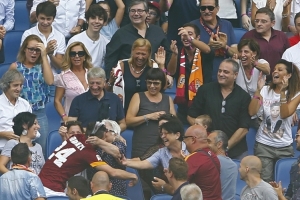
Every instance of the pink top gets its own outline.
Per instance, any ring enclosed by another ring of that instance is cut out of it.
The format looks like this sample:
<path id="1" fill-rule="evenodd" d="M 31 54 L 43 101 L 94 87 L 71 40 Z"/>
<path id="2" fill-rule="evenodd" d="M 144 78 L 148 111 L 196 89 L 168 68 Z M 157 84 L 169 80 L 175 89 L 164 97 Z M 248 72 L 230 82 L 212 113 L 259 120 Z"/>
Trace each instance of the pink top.
<path id="1" fill-rule="evenodd" d="M 63 71 L 59 74 L 57 74 L 54 78 L 54 85 L 65 89 L 64 100 L 64 104 L 63 106 L 66 114 L 68 117 L 69 110 L 73 99 L 77 96 L 87 91 L 89 89 L 87 88 L 86 90 L 76 75 L 69 69 L 65 71 Z M 85 78 L 85 79 L 88 84 L 87 77 L 87 71 L 86 69 Z"/>

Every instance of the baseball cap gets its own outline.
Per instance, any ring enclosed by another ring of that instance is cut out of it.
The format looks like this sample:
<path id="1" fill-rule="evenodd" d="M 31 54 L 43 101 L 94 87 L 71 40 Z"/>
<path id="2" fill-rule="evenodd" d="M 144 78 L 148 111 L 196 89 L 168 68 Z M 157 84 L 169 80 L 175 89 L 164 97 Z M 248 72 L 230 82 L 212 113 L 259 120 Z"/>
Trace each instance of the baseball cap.
<path id="1" fill-rule="evenodd" d="M 157 14 L 161 14 L 161 12 L 160 7 L 158 2 L 153 1 L 149 1 L 148 4 L 148 6 L 152 6 L 158 9 L 159 13 Z"/>

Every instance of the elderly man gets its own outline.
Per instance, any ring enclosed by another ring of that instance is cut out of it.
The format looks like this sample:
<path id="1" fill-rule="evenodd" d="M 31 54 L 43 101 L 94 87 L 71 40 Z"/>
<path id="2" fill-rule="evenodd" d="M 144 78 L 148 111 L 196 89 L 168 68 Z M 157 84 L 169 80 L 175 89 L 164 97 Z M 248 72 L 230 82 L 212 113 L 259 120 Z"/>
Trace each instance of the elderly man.
<path id="1" fill-rule="evenodd" d="M 46 199 L 46 195 L 41 181 L 38 176 L 34 173 L 29 168 L 31 161 L 31 153 L 26 143 L 19 143 L 12 148 L 11 154 L 11 158 L 13 163 L 12 170 L 3 174 L 0 178 L 0 193 L 1 199 L 25 199 L 44 200 Z"/>
<path id="2" fill-rule="evenodd" d="M 233 55 L 233 53 L 237 53 L 236 44 L 237 42 L 233 30 L 231 23 L 227 20 L 221 19 L 217 16 L 219 9 L 219 0 L 200 0 L 200 9 L 201 17 L 190 22 L 199 27 L 201 34 L 200 40 L 209 45 L 214 53 L 215 56 L 213 60 L 213 67 L 212 80 L 215 81 L 217 80 L 217 76 L 218 68 L 220 64 L 225 58 Z"/>
<path id="3" fill-rule="evenodd" d="M 247 145 L 245 136 L 248 131 L 249 121 L 250 123 L 250 117 L 248 113 L 248 107 L 251 100 L 251 96 L 235 83 L 238 73 L 239 67 L 236 61 L 230 59 L 226 59 L 219 65 L 218 76 L 218 82 L 216 82 L 205 84 L 199 88 L 191 106 L 189 110 L 187 119 L 191 125 L 194 124 L 195 118 L 200 115 L 206 114 L 210 116 L 213 122 L 212 129 L 225 131 L 229 139 L 227 148 L 230 157 L 239 159 L 247 155 Z"/>
<path id="4" fill-rule="evenodd" d="M 168 42 L 162 29 L 156 25 L 148 24 L 145 21 L 149 11 L 148 5 L 146 1 L 140 0 L 133 0 L 130 5 L 129 10 L 129 15 L 131 23 L 119 29 L 113 36 L 107 46 L 106 52 L 105 63 L 105 69 L 106 75 L 108 78 L 113 67 L 117 65 L 118 60 L 127 59 L 130 57 L 131 50 L 133 42 L 137 39 L 142 37 L 150 41 L 152 48 L 152 59 L 160 46 L 164 47 L 167 53 L 166 60 L 168 61 L 171 55 L 169 42 Z"/>
<path id="5" fill-rule="evenodd" d="M 201 189 L 195 184 L 193 183 L 182 187 L 180 191 L 181 196 L 182 200 L 203 200 L 203 197 Z"/>
<path id="6" fill-rule="evenodd" d="M 257 10 L 255 17 L 255 29 L 251 30 L 243 35 L 242 39 L 251 38 L 255 39 L 258 43 L 260 47 L 260 58 L 265 60 L 269 62 L 271 70 L 271 74 L 267 76 L 267 81 L 271 81 L 271 75 L 278 60 L 280 60 L 282 56 L 286 49 L 290 47 L 288 39 L 285 33 L 281 31 L 276 30 L 272 29 L 275 24 L 275 16 L 271 9 L 265 7 Z"/>
<path id="7" fill-rule="evenodd" d="M 105 91 L 104 89 L 106 82 L 106 78 L 104 70 L 101 68 L 93 68 L 88 72 L 87 76 L 89 87 L 88 91 L 74 98 L 71 104 L 69 115 L 69 120 L 79 120 L 85 128 L 89 122 L 97 121 L 101 121 L 104 119 L 108 119 L 112 120 L 117 121 L 120 126 L 122 131 L 126 129 L 125 117 L 124 113 L 123 106 L 120 99 L 116 94 L 109 92 Z"/>
<path id="8" fill-rule="evenodd" d="M 23 75 L 17 70 L 8 70 L 2 77 L 0 83 L 0 87 L 3 92 L 0 96 L 0 152 L 1 152 L 7 141 L 11 139 L 15 139 L 17 140 L 20 136 L 15 135 L 12 128 L 13 124 L 12 120 L 18 113 L 23 112 L 32 112 L 30 104 L 24 99 L 20 97 L 21 90 L 23 85 L 24 79 Z"/>
<path id="9" fill-rule="evenodd" d="M 216 154 L 220 162 L 221 168 L 221 175 L 220 175 L 222 190 L 222 199 L 231 200 L 235 200 L 236 188 L 236 184 L 238 173 L 236 164 L 228 157 L 226 155 L 226 148 L 228 145 L 228 138 L 226 134 L 222 131 L 218 130 L 216 130 L 209 134 L 207 139 L 209 148 Z"/>
<path id="10" fill-rule="evenodd" d="M 240 173 L 240 178 L 246 182 L 247 184 L 242 190 L 241 195 L 240 195 L 242 200 L 251 199 L 252 199 L 253 196 L 255 199 L 272 200 L 278 199 L 278 195 L 270 184 L 262 180 L 260 176 L 262 166 L 261 162 L 259 158 L 255 156 L 247 156 L 241 160 L 239 171 Z"/>

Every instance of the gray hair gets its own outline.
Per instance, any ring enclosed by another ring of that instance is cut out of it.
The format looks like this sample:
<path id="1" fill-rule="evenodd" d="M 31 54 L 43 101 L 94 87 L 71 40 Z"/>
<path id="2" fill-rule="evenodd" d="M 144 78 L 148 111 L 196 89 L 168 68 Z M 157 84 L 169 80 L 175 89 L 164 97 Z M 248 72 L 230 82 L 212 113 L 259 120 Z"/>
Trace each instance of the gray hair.
<path id="1" fill-rule="evenodd" d="M 22 83 L 24 82 L 24 78 L 23 74 L 19 72 L 19 71 L 15 69 L 10 69 L 12 70 L 8 70 L 2 77 L 0 81 L 0 89 L 5 92 L 10 88 L 10 83 L 16 81 L 21 81 Z"/>
<path id="2" fill-rule="evenodd" d="M 191 184 L 186 185 L 181 188 L 180 193 L 182 200 L 203 200 L 203 197 L 201 189 L 195 184 L 193 183 Z"/>
<path id="3" fill-rule="evenodd" d="M 102 120 L 102 123 L 107 124 L 105 123 L 109 123 L 111 125 L 114 132 L 114 135 L 118 137 L 120 136 L 121 130 L 121 129 L 118 123 L 112 120 L 109 120 L 106 119 Z"/>
<path id="4" fill-rule="evenodd" d="M 106 76 L 105 72 L 102 68 L 98 67 L 94 67 L 92 68 L 88 71 L 87 76 L 88 80 L 91 78 L 104 78 L 102 79 L 106 80 Z"/>
<path id="5" fill-rule="evenodd" d="M 234 73 L 235 72 L 239 72 L 239 65 L 235 60 L 231 58 L 226 58 L 228 59 L 225 59 L 221 62 L 231 63 L 233 68 Z"/>
<path id="6" fill-rule="evenodd" d="M 216 144 L 217 143 L 221 141 L 222 143 L 222 148 L 225 152 L 228 145 L 228 137 L 225 132 L 224 132 L 220 130 L 215 130 L 213 131 L 212 132 L 212 133 L 215 132 L 217 133 L 217 135 L 215 139 Z"/>
<path id="7" fill-rule="evenodd" d="M 131 8 L 131 7 L 139 4 L 143 4 L 144 6 L 145 11 L 148 12 L 149 10 L 148 4 L 147 1 L 143 0 L 132 0 L 129 6 L 128 12 Z"/>

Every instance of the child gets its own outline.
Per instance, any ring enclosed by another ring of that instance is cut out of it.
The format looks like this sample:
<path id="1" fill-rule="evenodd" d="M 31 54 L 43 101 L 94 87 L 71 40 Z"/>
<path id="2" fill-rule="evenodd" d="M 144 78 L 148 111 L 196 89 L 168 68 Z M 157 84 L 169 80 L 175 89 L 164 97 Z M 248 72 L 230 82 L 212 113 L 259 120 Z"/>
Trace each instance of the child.
<path id="1" fill-rule="evenodd" d="M 198 116 L 195 120 L 194 126 L 195 125 L 200 125 L 204 127 L 207 131 L 208 135 L 211 132 L 212 120 L 209 115 L 202 115 Z"/>

